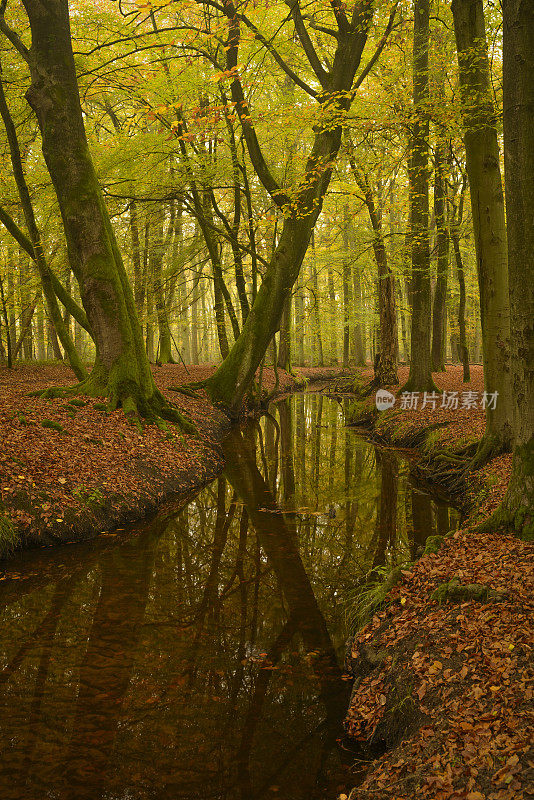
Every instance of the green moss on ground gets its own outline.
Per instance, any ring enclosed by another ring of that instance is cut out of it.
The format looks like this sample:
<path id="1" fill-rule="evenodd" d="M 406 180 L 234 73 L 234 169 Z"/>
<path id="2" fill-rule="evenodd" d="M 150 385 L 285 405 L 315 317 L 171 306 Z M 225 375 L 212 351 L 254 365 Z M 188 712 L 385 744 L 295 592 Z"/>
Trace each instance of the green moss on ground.
<path id="1" fill-rule="evenodd" d="M 61 424 L 57 422 L 52 420 L 44 419 L 41 423 L 41 427 L 55 430 L 59 432 L 64 432 L 64 428 Z"/>
<path id="2" fill-rule="evenodd" d="M 497 600 L 504 599 L 505 594 L 494 590 L 483 584 L 462 584 L 458 578 L 454 577 L 449 581 L 441 584 L 431 593 L 431 599 L 435 600 L 441 603 L 449 601 L 456 602 L 470 601 L 471 600 L 482 602 L 490 600 Z"/>

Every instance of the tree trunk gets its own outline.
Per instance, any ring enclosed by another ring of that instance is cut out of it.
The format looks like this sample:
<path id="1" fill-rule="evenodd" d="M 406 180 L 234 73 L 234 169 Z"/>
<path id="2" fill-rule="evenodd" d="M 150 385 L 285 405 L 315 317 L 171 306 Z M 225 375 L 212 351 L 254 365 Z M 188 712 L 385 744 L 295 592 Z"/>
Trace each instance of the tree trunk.
<path id="1" fill-rule="evenodd" d="M 503 0 L 503 81 L 504 139 L 510 304 L 512 338 L 511 343 L 512 393 L 513 401 L 513 460 L 511 480 L 499 516 L 512 522 L 517 532 L 527 539 L 534 539 L 534 83 L 534 8 L 523 0 Z"/>
<path id="2" fill-rule="evenodd" d="M 350 220 L 348 206 L 345 204 L 343 218 L 343 235 L 344 255 L 342 269 L 343 297 L 343 359 L 342 364 L 345 369 L 349 366 L 350 350 L 350 328 L 351 306 L 351 267 L 349 249 L 349 228 Z"/>
<path id="3" fill-rule="evenodd" d="M 328 292 L 330 303 L 329 334 L 330 332 L 330 364 L 338 364 L 337 345 L 337 305 L 333 272 L 330 266 L 328 266 L 327 276 L 328 286 Z"/>
<path id="4" fill-rule="evenodd" d="M 167 403 L 155 386 L 146 353 L 133 295 L 98 182 L 89 150 L 84 127 L 72 48 L 68 4 L 67 0 L 50 0 L 44 5 L 38 0 L 22 0 L 30 21 L 32 44 L 28 60 L 32 77 L 27 99 L 37 116 L 42 138 L 43 155 L 58 198 L 72 268 L 80 287 L 80 295 L 94 335 L 96 350 L 95 366 L 89 377 L 78 389 L 89 394 L 108 396 L 111 408 L 121 405 L 126 413 L 139 413 L 148 417 L 166 417 L 186 424 L 178 412 Z"/>
<path id="5" fill-rule="evenodd" d="M 445 142 L 441 140 L 436 148 L 435 163 L 434 209 L 437 232 L 437 277 L 433 303 L 432 356 L 432 371 L 437 372 L 445 372 L 445 348 L 447 316 L 446 311 L 449 253 L 449 232 L 447 218 L 447 199 L 445 165 Z"/>
<path id="6" fill-rule="evenodd" d="M 411 302 L 412 308 L 410 373 L 403 391 L 420 392 L 437 390 L 432 378 L 431 349 L 431 301 L 429 225 L 429 107 L 429 18 L 430 0 L 415 0 L 414 9 L 413 80 L 413 101 L 415 117 L 410 145 L 409 166 L 410 231 L 411 237 Z"/>
<path id="7" fill-rule="evenodd" d="M 499 159 L 499 150 L 492 96 L 482 0 L 453 0 L 452 7 L 458 56 L 467 169 L 469 180 L 479 288 L 485 387 L 488 393 L 498 392 L 496 408 L 488 407 L 486 415 L 486 432 L 476 458 L 480 463 L 493 454 L 510 448 L 512 435 L 512 403 L 510 391 L 509 366 L 510 329 L 505 214 Z"/>
<path id="8" fill-rule="evenodd" d="M 379 386 L 397 385 L 399 381 L 397 373 L 398 346 L 396 312 L 395 303 L 395 279 L 389 266 L 383 234 L 381 217 L 375 202 L 375 197 L 366 175 L 359 172 L 355 161 L 351 158 L 351 166 L 360 190 L 363 192 L 373 232 L 373 249 L 377 266 L 378 277 L 377 286 L 379 321 L 379 336 L 380 344 L 374 358 L 374 383 Z"/>
<path id="9" fill-rule="evenodd" d="M 454 208 L 451 229 L 451 236 L 454 253 L 454 258 L 456 262 L 456 270 L 458 277 L 458 285 L 460 292 L 460 297 L 458 305 L 458 328 L 460 332 L 458 346 L 458 354 L 463 366 L 463 375 L 464 383 L 468 383 L 471 379 L 471 370 L 469 366 L 469 350 L 467 346 L 467 336 L 465 328 L 465 308 L 466 304 L 465 281 L 464 265 L 462 259 L 462 252 L 460 249 L 460 236 L 459 227 L 462 220 L 466 185 L 466 180 L 464 179 L 459 202 L 458 209 Z M 456 361 L 456 354 L 453 352 L 453 360 Z"/>
<path id="10" fill-rule="evenodd" d="M 321 66 L 319 71 L 324 89 L 318 97 L 323 112 L 322 119 L 315 127 L 314 142 L 296 192 L 291 199 L 278 185 L 264 159 L 239 77 L 235 76 L 231 84 L 232 100 L 236 105 L 249 155 L 260 180 L 284 215 L 282 232 L 242 331 L 228 356 L 206 385 L 210 398 L 226 407 L 232 416 L 238 412 L 271 339 L 278 327 L 284 303 L 298 277 L 308 245 L 332 176 L 333 166 L 341 145 L 342 127 L 340 122 L 350 107 L 355 77 L 367 39 L 367 34 L 373 14 L 372 3 L 366 0 L 354 8 L 350 20 L 340 11 L 336 50 L 328 77 Z M 237 67 L 240 36 L 239 21 L 234 4 L 229 0 L 224 8 L 228 21 L 227 67 L 232 71 Z M 305 51 L 309 54 L 308 40 L 298 4 L 294 4 L 291 12 L 297 33 Z"/>
<path id="11" fill-rule="evenodd" d="M 316 328 L 315 332 L 315 336 L 317 344 L 318 356 L 317 366 L 324 366 L 324 356 L 323 339 L 321 327 L 321 319 L 319 303 L 319 292 L 318 277 L 317 262 L 315 246 L 315 237 L 312 233 L 312 256 L 311 267 L 314 297 L 313 310 Z"/>
<path id="12" fill-rule="evenodd" d="M 280 324 L 280 333 L 278 355 L 278 367 L 287 371 L 291 370 L 291 314 L 292 298 L 289 294 L 285 302 Z"/>

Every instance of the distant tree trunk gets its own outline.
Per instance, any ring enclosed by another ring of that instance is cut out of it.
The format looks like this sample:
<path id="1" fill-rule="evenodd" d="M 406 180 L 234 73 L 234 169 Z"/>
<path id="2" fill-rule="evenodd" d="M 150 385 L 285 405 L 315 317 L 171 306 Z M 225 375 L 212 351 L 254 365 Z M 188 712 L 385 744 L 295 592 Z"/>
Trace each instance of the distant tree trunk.
<path id="1" fill-rule="evenodd" d="M 47 324 L 48 340 L 51 346 L 52 350 L 52 354 L 53 358 L 59 361 L 63 361 L 63 356 L 60 347 L 55 327 L 52 322 L 48 317 L 47 319 Z"/>
<path id="2" fill-rule="evenodd" d="M 463 215 L 463 208 L 466 185 L 466 180 L 464 179 L 459 202 L 458 208 L 454 207 L 452 224 L 451 229 L 451 236 L 455 258 L 459 288 L 459 296 L 458 317 L 459 333 L 458 354 L 463 366 L 463 382 L 470 382 L 470 373 L 469 354 L 466 335 L 466 321 L 465 317 L 466 303 L 466 290 L 464 269 L 460 247 L 459 228 Z M 456 361 L 456 354 L 453 354 L 453 360 Z"/>
<path id="3" fill-rule="evenodd" d="M 503 0 L 503 86 L 505 167 L 511 325 L 513 335 L 511 341 L 512 390 L 513 404 L 513 454 L 512 473 L 506 496 L 497 516 L 512 523 L 517 532 L 529 539 L 534 538 L 534 8 L 523 0 Z"/>
<path id="4" fill-rule="evenodd" d="M 445 346 L 447 317 L 446 312 L 447 290 L 449 258 L 449 231 L 447 217 L 447 198 L 445 166 L 445 143 L 441 140 L 436 148 L 435 163 L 434 210 L 437 233 L 437 277 L 433 303 L 432 358 L 432 371 L 437 372 L 445 372 Z"/>
<path id="5" fill-rule="evenodd" d="M 330 364 L 338 364 L 337 345 L 337 305 L 333 272 L 330 266 L 328 266 L 327 276 L 328 286 L 328 292 L 330 303 L 329 331 L 330 335 Z"/>
<path id="6" fill-rule="evenodd" d="M 42 295 L 38 299 L 36 318 L 36 357 L 38 361 L 44 361 L 46 358 L 46 350 L 44 326 L 44 313 Z M 76 343 L 75 341 L 75 346 L 78 352 L 81 353 Z"/>
<path id="7" fill-rule="evenodd" d="M 381 217 L 376 205 L 375 197 L 366 175 L 359 172 L 355 161 L 351 157 L 351 166 L 359 187 L 363 193 L 373 231 L 373 248 L 378 274 L 377 288 L 378 298 L 379 326 L 379 348 L 374 357 L 374 383 L 379 386 L 395 385 L 399 383 L 397 372 L 398 344 L 395 299 L 395 280 L 388 263 L 387 254 L 382 229 Z"/>
<path id="8" fill-rule="evenodd" d="M 159 207 L 156 211 L 156 220 L 152 226 L 153 240 L 152 245 L 150 270 L 153 280 L 154 300 L 159 332 L 159 343 L 158 362 L 163 363 L 174 363 L 171 353 L 171 335 L 168 317 L 166 295 L 166 288 L 163 276 L 163 264 L 164 258 L 174 234 L 175 208 L 173 203 L 171 211 L 167 232 L 164 231 L 164 209 Z"/>
<path id="9" fill-rule="evenodd" d="M 424 392 L 437 390 L 432 378 L 431 347 L 431 296 L 429 230 L 429 88 L 429 22 L 430 0 L 414 0 L 413 84 L 413 103 L 415 116 L 410 144 L 409 167 L 410 230 L 412 263 L 411 282 L 411 303 L 412 307 L 411 330 L 411 353 L 409 378 L 402 391 Z"/>
<path id="10" fill-rule="evenodd" d="M 350 349 L 350 329 L 351 307 L 351 266 L 349 248 L 349 231 L 350 219 L 348 206 L 345 203 L 343 217 L 343 237 L 344 255 L 342 269 L 343 299 L 343 359 L 342 363 L 344 368 L 349 367 Z"/>
<path id="11" fill-rule="evenodd" d="M 291 316 L 292 298 L 289 294 L 285 302 L 280 324 L 280 334 L 278 354 L 278 367 L 288 371 L 291 369 Z"/>
<path id="12" fill-rule="evenodd" d="M 295 293 L 295 336 L 297 357 L 299 366 L 304 366 L 305 357 L 304 354 L 304 307 L 303 288 L 298 286 Z"/>
<path id="13" fill-rule="evenodd" d="M 485 386 L 488 393 L 498 392 L 498 401 L 495 409 L 488 407 L 486 414 L 486 431 L 475 461 L 481 463 L 493 454 L 510 449 L 512 438 L 512 403 L 510 391 L 509 366 L 510 332 L 506 232 L 503 194 L 499 161 L 499 149 L 492 95 L 482 0 L 453 0 L 452 7 L 458 56 L 467 169 L 469 179 L 479 287 Z"/>
<path id="14" fill-rule="evenodd" d="M 26 97 L 36 114 L 41 133 L 43 154 L 57 195 L 72 268 L 79 283 L 81 298 L 95 338 L 96 356 L 92 374 L 76 389 L 87 394 L 108 396 L 111 409 L 121 405 L 126 413 L 138 413 L 150 418 L 167 418 L 193 429 L 156 389 L 145 350 L 132 292 L 96 175 L 87 142 L 79 96 L 72 46 L 67 0 L 48 0 L 44 6 L 39 0 L 22 0 L 30 22 L 32 38 L 31 53 L 27 55 L 32 80 Z"/>
<path id="15" fill-rule="evenodd" d="M 7 290 L 6 305 L 9 310 L 8 316 L 9 322 L 9 331 L 11 350 L 12 352 L 15 345 L 16 339 L 16 323 L 15 304 L 14 300 L 15 296 L 14 289 L 14 277 L 13 254 L 12 248 L 8 244 L 7 251 L 7 262 L 6 266 L 7 272 Z"/>
<path id="16" fill-rule="evenodd" d="M 137 206 L 135 199 L 130 201 L 129 212 L 129 216 L 132 250 L 132 258 L 134 274 L 134 298 L 137 310 L 140 315 L 143 311 L 144 291 L 143 273 L 141 261 L 141 252 Z"/>
<path id="17" fill-rule="evenodd" d="M 395 283 L 398 298 L 397 307 L 399 312 L 400 322 L 403 357 L 407 364 L 409 361 L 409 351 L 407 335 L 407 329 L 404 305 L 404 296 L 402 288 L 402 280 L 400 277 Z"/>
<path id="18" fill-rule="evenodd" d="M 314 295 L 314 299 L 313 310 L 315 322 L 315 335 L 318 351 L 318 366 L 324 366 L 324 357 L 323 338 L 321 324 L 321 316 L 320 309 L 317 261 L 315 246 L 315 235 L 313 232 L 312 237 L 312 254 L 311 267 Z"/>
<path id="19" fill-rule="evenodd" d="M 199 365 L 199 342 L 198 319 L 199 284 L 201 275 L 199 272 L 196 276 L 193 272 L 193 282 L 191 306 L 191 360 L 194 365 Z"/>
<path id="20" fill-rule="evenodd" d="M 354 263 L 352 270 L 353 292 L 354 314 L 353 336 L 354 356 L 355 365 L 359 367 L 366 366 L 366 347 L 365 326 L 364 311 L 360 271 L 358 264 Z"/>

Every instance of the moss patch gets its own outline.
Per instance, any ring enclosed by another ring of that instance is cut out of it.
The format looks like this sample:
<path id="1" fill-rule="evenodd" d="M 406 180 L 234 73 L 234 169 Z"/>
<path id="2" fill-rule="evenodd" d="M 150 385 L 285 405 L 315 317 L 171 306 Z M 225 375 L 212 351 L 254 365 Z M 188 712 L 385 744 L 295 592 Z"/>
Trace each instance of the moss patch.
<path id="1" fill-rule="evenodd" d="M 442 583 L 432 592 L 431 599 L 435 600 L 441 603 L 449 601 L 456 602 L 462 602 L 472 600 L 482 602 L 489 600 L 500 600 L 506 597 L 505 593 L 495 591 L 483 584 L 461 584 L 458 578 L 454 577 L 450 581 Z"/>

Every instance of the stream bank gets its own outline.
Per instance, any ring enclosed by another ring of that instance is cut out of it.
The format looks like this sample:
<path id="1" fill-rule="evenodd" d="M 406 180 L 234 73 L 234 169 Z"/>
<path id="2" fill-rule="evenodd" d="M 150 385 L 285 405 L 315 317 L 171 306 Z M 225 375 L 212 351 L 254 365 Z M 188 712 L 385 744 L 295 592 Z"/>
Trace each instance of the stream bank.
<path id="1" fill-rule="evenodd" d="M 170 387 L 204 379 L 213 373 L 215 366 L 196 366 L 165 365 L 153 368 L 156 385 L 181 411 L 192 419 L 201 435 L 197 437 L 182 433 L 171 425 L 165 433 L 152 424 L 139 431 L 119 409 L 110 414 L 99 399 L 83 398 L 45 400 L 29 394 L 52 386 L 72 385 L 72 371 L 64 365 L 19 366 L 14 370 L 0 369 L 0 441 L 0 560 L 16 550 L 83 541 L 141 519 L 154 512 L 166 500 L 186 499 L 215 477 L 224 466 L 219 443 L 229 429 L 229 420 L 199 391 L 196 398 L 174 391 Z M 301 369 L 302 382 L 285 371 L 265 368 L 262 375 L 262 391 L 279 395 L 296 390 L 305 384 L 324 380 L 344 373 L 339 369 Z"/>
<path id="2" fill-rule="evenodd" d="M 533 727 L 532 723 L 533 675 L 532 671 L 534 544 L 522 541 L 505 531 L 483 532 L 477 526 L 491 515 L 506 491 L 511 465 L 511 455 L 500 455 L 475 473 L 465 474 L 460 464 L 452 459 L 444 462 L 442 454 L 456 447 L 470 447 L 482 436 L 485 415 L 480 408 L 398 408 L 379 413 L 374 394 L 364 400 L 346 401 L 351 423 L 362 428 L 372 440 L 391 446 L 415 448 L 419 455 L 415 473 L 424 480 L 439 483 L 461 503 L 465 516 L 460 530 L 429 542 L 422 558 L 398 571 L 388 593 L 377 594 L 377 605 L 370 621 L 348 642 L 347 669 L 355 681 L 345 726 L 349 740 L 360 744 L 370 760 L 367 769 L 358 768 L 356 786 L 347 796 L 354 800 L 411 800 L 415 796 L 436 800 L 522 800 L 532 788 Z M 474 367 L 471 385 L 463 385 L 460 368 L 449 367 L 444 375 L 434 375 L 437 385 L 448 393 L 483 392 L 482 370 Z M 359 377 L 364 384 L 372 377 L 368 370 Z M 401 385 L 407 376 L 407 369 L 399 369 Z"/>

